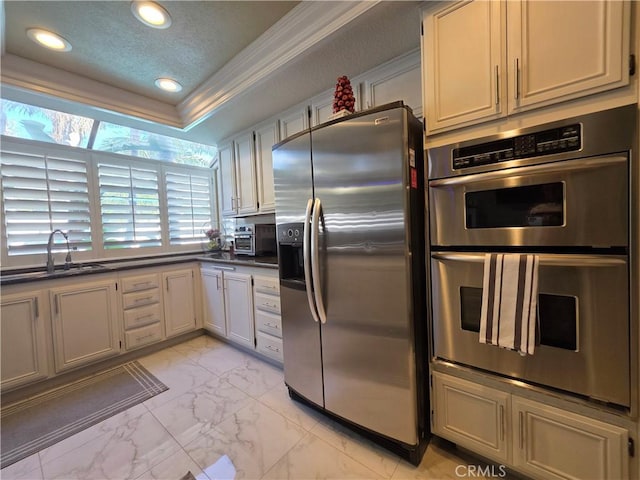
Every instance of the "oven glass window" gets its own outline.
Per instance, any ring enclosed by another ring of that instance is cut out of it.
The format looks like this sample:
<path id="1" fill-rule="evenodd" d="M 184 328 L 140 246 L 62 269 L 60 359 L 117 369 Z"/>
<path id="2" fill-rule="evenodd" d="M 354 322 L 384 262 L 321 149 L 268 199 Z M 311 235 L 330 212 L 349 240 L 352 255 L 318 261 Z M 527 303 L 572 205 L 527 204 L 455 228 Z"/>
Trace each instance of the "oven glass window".
<path id="1" fill-rule="evenodd" d="M 578 347 L 577 312 L 578 307 L 576 298 L 571 296 L 544 294 L 538 294 L 539 329 L 537 333 L 540 340 L 540 344 L 573 351 L 577 351 Z M 482 288 L 472 287 L 460 287 L 461 329 L 476 332 L 480 332 L 480 323 L 482 300 Z"/>
<path id="2" fill-rule="evenodd" d="M 545 226 L 560 226 L 564 224 L 564 184 L 560 182 L 544 184 L 470 192 L 465 193 L 466 228 L 536 227 Z"/>

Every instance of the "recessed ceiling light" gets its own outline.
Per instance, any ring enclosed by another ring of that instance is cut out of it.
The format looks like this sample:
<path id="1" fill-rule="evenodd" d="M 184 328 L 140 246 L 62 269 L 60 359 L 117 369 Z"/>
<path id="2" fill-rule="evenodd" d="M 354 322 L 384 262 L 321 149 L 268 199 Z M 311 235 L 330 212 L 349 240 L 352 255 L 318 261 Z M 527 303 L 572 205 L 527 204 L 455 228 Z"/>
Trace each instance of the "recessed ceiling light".
<path id="1" fill-rule="evenodd" d="M 70 51 L 72 47 L 70 43 L 62 37 L 52 32 L 38 28 L 27 29 L 27 36 L 32 40 L 40 45 L 52 50 L 64 52 Z"/>
<path id="2" fill-rule="evenodd" d="M 169 13 L 161 6 L 155 2 L 147 1 L 133 1 L 131 4 L 131 9 L 134 16 L 143 23 L 153 28 L 164 29 L 168 28 L 172 22 Z"/>
<path id="3" fill-rule="evenodd" d="M 178 92 L 182 90 L 181 84 L 174 80 L 169 78 L 159 78 L 155 80 L 155 85 L 159 88 L 166 91 L 171 92 Z"/>

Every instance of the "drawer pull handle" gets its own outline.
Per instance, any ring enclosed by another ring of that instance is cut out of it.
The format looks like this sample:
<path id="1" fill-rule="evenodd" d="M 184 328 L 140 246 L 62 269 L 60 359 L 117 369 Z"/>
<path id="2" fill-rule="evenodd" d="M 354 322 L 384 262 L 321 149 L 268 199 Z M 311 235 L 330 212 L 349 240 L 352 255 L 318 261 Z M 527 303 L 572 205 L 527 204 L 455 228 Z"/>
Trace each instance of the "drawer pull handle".
<path id="1" fill-rule="evenodd" d="M 149 333 L 149 334 L 142 336 L 138 337 L 138 339 L 139 341 L 154 337 L 156 335 L 153 333 Z"/>
<path id="2" fill-rule="evenodd" d="M 279 326 L 276 324 L 271 323 L 267 322 L 266 324 L 265 322 L 265 325 L 272 328 L 279 329 Z"/>
<path id="3" fill-rule="evenodd" d="M 136 318 L 136 321 L 139 321 L 152 318 L 154 317 L 154 314 L 147 314 L 149 315 L 141 316 Z"/>
<path id="4" fill-rule="evenodd" d="M 274 309 L 277 308 L 277 304 L 273 303 L 265 302 L 264 301 L 262 305 L 265 307 L 274 308 Z"/>
<path id="5" fill-rule="evenodd" d="M 151 285 L 150 282 L 141 282 L 140 283 L 136 283 L 135 282 L 134 287 L 139 287 Z"/>
<path id="6" fill-rule="evenodd" d="M 279 353 L 280 351 L 280 349 L 276 347 L 270 346 L 272 345 L 267 345 L 266 348 L 272 351 Z"/>
<path id="7" fill-rule="evenodd" d="M 149 301 L 153 299 L 153 297 L 152 296 L 149 296 L 140 298 L 134 300 L 134 303 L 137 303 Z"/>

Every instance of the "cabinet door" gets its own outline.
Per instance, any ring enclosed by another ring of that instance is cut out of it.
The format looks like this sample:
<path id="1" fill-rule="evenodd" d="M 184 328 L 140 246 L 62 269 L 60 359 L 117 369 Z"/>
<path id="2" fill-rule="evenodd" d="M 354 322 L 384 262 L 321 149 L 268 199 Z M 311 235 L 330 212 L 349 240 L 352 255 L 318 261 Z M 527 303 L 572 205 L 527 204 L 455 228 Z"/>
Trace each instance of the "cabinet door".
<path id="1" fill-rule="evenodd" d="M 401 100 L 413 110 L 414 115 L 418 118 L 422 117 L 422 107 L 421 66 L 420 55 L 417 51 L 383 65 L 368 74 L 365 83 L 364 91 L 366 108 L 371 108 L 395 101 Z"/>
<path id="2" fill-rule="evenodd" d="M 252 296 L 251 275 L 245 274 L 224 272 L 225 305 L 229 330 L 228 338 L 238 343 L 251 348 L 255 347 L 254 325 Z"/>
<path id="3" fill-rule="evenodd" d="M 237 204 L 237 214 L 249 214 L 257 212 L 257 194 L 255 168 L 255 156 L 254 149 L 253 132 L 249 132 L 234 139 L 236 170 L 236 185 L 238 197 Z"/>
<path id="4" fill-rule="evenodd" d="M 219 151 L 220 181 L 220 190 L 219 199 L 220 199 L 222 215 L 235 215 L 237 211 L 237 201 L 236 180 L 233 143 L 229 143 L 221 147 Z"/>
<path id="5" fill-rule="evenodd" d="M 627 452 L 628 432 L 624 429 L 576 414 L 514 396 L 512 400 L 513 416 L 513 437 L 515 442 L 513 460 L 514 466 L 536 478 L 555 479 L 577 479 L 590 478 L 602 480 L 628 478 L 628 456 Z"/>
<path id="6" fill-rule="evenodd" d="M 454 377 L 433 372 L 434 407 L 433 432 L 489 458 L 501 462 L 507 462 L 509 455 L 509 443 L 506 438 L 509 401 L 509 394 Z"/>
<path id="7" fill-rule="evenodd" d="M 31 382 L 48 376 L 46 341 L 45 316 L 42 311 L 44 307 L 42 292 L 29 292 L 23 294 L 3 295 L 0 313 L 1 339 L 1 378 L 0 385 L 3 390 Z"/>
<path id="8" fill-rule="evenodd" d="M 427 122 L 426 127 L 428 134 L 456 126 L 468 125 L 506 115 L 505 98 L 505 71 L 503 66 L 506 53 L 505 28 L 506 2 L 476 0 L 458 2 L 434 14 L 426 15 L 423 22 L 424 30 L 424 59 L 425 105 Z"/>
<path id="9" fill-rule="evenodd" d="M 306 108 L 301 108 L 285 114 L 280 118 L 280 127 L 281 139 L 283 140 L 308 128 L 308 116 Z"/>
<path id="10" fill-rule="evenodd" d="M 272 146 L 278 142 L 278 131 L 276 122 L 273 122 L 255 130 L 255 140 L 256 162 L 258 185 L 258 200 L 260 213 L 270 213 L 275 211 L 274 179 L 272 157 Z"/>
<path id="11" fill-rule="evenodd" d="M 196 328 L 193 269 L 186 269 L 167 272 L 163 273 L 164 294 L 165 328 L 166 338 L 190 331 Z"/>
<path id="12" fill-rule="evenodd" d="M 630 19 L 628 2 L 602 0 L 585 2 L 560 1 L 556 2 L 519 1 L 507 1 L 508 28 L 509 109 L 511 113 L 583 96 L 628 84 L 629 31 Z"/>
<path id="13" fill-rule="evenodd" d="M 51 307 L 53 323 L 55 362 L 56 373 L 117 354 L 120 350 L 115 280 L 90 282 L 66 287 L 54 288 L 50 290 Z"/>
<path id="14" fill-rule="evenodd" d="M 314 98 L 311 102 L 311 126 L 314 127 L 330 120 L 333 113 L 334 90 L 332 89 Z M 354 96 L 357 92 L 354 89 Z M 356 102 L 359 100 L 357 97 Z"/>
<path id="15" fill-rule="evenodd" d="M 202 268 L 201 272 L 204 306 L 204 328 L 223 337 L 227 337 L 227 328 L 224 304 L 223 276 L 223 272 L 213 270 L 206 268 Z"/>

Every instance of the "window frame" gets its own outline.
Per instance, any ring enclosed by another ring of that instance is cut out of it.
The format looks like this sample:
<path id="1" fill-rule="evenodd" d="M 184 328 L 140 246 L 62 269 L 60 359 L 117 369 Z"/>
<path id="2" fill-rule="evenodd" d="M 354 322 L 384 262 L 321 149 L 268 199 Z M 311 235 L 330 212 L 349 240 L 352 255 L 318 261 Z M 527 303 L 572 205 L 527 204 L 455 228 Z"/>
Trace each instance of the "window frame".
<path id="1" fill-rule="evenodd" d="M 144 256 L 157 256 L 175 253 L 202 252 L 207 239 L 203 235 L 203 244 L 171 245 L 169 239 L 168 205 L 166 183 L 166 171 L 173 171 L 184 174 L 197 172 L 209 178 L 210 192 L 210 204 L 212 227 L 219 228 L 217 185 L 214 181 L 214 170 L 210 167 L 204 167 L 169 163 L 114 153 L 94 151 L 81 148 L 4 136 L 0 136 L 3 151 L 35 155 L 46 155 L 79 159 L 86 162 L 91 226 L 92 249 L 88 251 L 71 251 L 73 262 L 123 259 Z M 99 162 L 157 171 L 161 230 L 161 245 L 156 247 L 104 249 L 98 171 Z M 46 262 L 46 253 L 38 254 L 8 256 L 7 235 L 4 217 L 4 192 L 0 190 L 0 205 L 2 216 L 0 227 L 1 242 L 0 259 L 3 267 L 45 266 Z M 60 249 L 54 254 L 55 264 L 64 263 L 65 252 Z"/>

